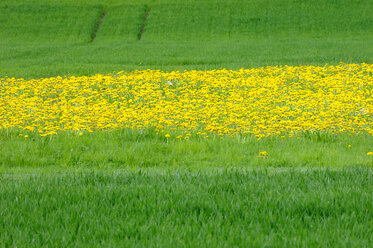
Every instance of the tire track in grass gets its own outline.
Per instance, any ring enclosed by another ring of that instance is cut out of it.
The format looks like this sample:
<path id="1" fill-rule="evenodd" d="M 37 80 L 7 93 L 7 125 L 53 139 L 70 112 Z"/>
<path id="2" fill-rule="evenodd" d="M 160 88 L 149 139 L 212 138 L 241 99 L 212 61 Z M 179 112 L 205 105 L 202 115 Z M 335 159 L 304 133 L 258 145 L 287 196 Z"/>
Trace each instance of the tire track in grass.
<path id="1" fill-rule="evenodd" d="M 140 41 L 142 37 L 143 32 L 146 24 L 149 13 L 151 9 L 149 8 L 151 7 L 146 6 L 146 10 L 143 20 L 141 27 L 138 34 L 138 41 Z"/>
<path id="2" fill-rule="evenodd" d="M 96 37 L 97 32 L 100 27 L 101 24 L 104 18 L 107 13 L 107 11 L 108 10 L 104 9 L 101 14 L 97 22 L 94 30 L 91 36 L 91 38 L 90 42 L 92 43 Z"/>

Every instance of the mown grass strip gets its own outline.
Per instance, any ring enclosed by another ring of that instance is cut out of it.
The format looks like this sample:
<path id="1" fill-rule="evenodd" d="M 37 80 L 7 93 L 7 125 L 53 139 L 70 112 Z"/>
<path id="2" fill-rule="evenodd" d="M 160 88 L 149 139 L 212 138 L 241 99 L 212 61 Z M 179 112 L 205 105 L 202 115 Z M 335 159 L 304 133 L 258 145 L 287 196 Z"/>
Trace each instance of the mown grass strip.
<path id="1" fill-rule="evenodd" d="M 143 22 L 141 26 L 140 30 L 138 34 L 138 41 L 140 41 L 142 37 L 143 32 L 147 21 L 147 19 L 151 9 L 149 8 L 151 7 L 147 7 L 144 17 Z"/>
<path id="2" fill-rule="evenodd" d="M 107 12 L 107 10 L 103 10 L 99 18 L 95 28 L 94 31 L 91 36 L 91 41 L 89 42 L 93 42 L 96 37 L 97 32 L 100 27 L 101 24 Z"/>

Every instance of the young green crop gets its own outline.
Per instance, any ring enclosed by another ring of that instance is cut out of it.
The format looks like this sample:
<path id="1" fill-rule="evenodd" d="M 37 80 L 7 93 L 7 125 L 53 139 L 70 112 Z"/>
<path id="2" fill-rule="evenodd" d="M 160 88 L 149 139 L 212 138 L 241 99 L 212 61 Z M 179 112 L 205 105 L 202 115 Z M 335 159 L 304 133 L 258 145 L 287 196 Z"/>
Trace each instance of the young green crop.
<path id="1" fill-rule="evenodd" d="M 16 1 L 5 0 L 0 2 L 0 76 L 10 76 L 32 78 L 62 75 L 90 75 L 122 70 L 151 69 L 173 70 L 196 69 L 202 70 L 221 68 L 234 69 L 283 64 L 293 65 L 306 64 L 322 65 L 326 64 L 372 62 L 373 48 L 372 1 L 354 1 L 346 0 L 337 2 L 322 0 L 309 2 L 284 0 L 278 1 L 259 0 L 245 1 L 241 0 L 229 1 L 176 1 L 160 0 L 128 1 L 124 4 L 117 0 L 96 1 L 78 0 L 51 1 L 39 0 Z M 105 9 L 107 12 L 98 30 L 94 43 L 90 41 L 100 16 Z M 150 11 L 145 24 L 141 40 L 137 41 L 147 8 Z"/>
<path id="2" fill-rule="evenodd" d="M 228 170 L 218 171 L 211 170 L 193 171 L 144 170 L 134 171 L 68 171 L 61 173 L 37 171 L 25 173 L 6 173 L 0 175 L 0 228 L 0 246 L 53 247 L 93 247 L 97 246 L 114 247 L 167 247 L 174 246 L 197 247 L 253 247 L 266 245 L 273 247 L 368 247 L 373 241 L 373 173 L 371 169 L 356 169 L 350 170 L 289 170 L 274 169 L 251 171 Z"/>

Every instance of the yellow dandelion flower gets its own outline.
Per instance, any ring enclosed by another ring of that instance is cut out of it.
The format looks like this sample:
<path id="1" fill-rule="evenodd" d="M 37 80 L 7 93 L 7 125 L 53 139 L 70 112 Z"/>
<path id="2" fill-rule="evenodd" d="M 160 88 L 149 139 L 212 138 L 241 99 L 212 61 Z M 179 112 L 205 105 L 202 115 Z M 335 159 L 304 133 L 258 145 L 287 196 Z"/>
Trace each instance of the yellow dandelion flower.
<path id="1" fill-rule="evenodd" d="M 268 156 L 268 152 L 266 151 L 259 151 L 259 155 L 262 156 Z"/>
<path id="2" fill-rule="evenodd" d="M 273 135 L 280 135 L 281 138 L 292 137 L 300 138 L 298 134 L 304 131 L 328 132 L 334 134 L 341 133 L 373 135 L 371 115 L 373 108 L 372 90 L 373 84 L 373 64 L 342 64 L 335 66 L 279 66 L 234 70 L 223 69 L 208 71 L 165 72 L 154 70 L 127 72 L 121 71 L 115 74 L 73 77 L 55 77 L 30 80 L 10 78 L 0 78 L 0 98 L 5 100 L 0 105 L 0 129 L 15 128 L 32 132 L 36 130 L 42 136 L 54 135 L 63 130 L 78 131 L 106 130 L 111 131 L 119 128 L 138 129 L 154 128 L 158 134 L 165 134 L 169 130 L 185 132 L 184 139 L 194 134 L 206 137 L 209 133 L 230 137 L 243 134 L 253 134 L 258 140 Z"/>

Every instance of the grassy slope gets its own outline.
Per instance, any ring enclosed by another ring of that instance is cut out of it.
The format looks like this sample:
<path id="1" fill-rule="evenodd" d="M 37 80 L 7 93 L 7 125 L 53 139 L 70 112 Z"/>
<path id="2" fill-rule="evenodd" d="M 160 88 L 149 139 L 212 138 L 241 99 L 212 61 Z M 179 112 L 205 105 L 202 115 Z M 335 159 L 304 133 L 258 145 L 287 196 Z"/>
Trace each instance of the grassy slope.
<path id="1" fill-rule="evenodd" d="M 372 13 L 373 3 L 369 1 L 329 1 L 325 0 L 313 1 L 291 1 L 287 0 L 273 1 L 200 1 L 196 4 L 192 1 L 127 1 L 125 5 L 119 1 L 34 1 L 13 1 L 5 0 L 0 3 L 0 76 L 35 77 L 74 74 L 92 74 L 124 69 L 128 70 L 153 68 L 166 70 L 181 69 L 212 69 L 221 67 L 234 68 L 282 64 L 320 64 L 346 62 L 372 62 L 373 54 L 373 36 Z M 108 10 L 93 44 L 89 42 L 98 19 L 103 10 Z M 147 8 L 151 8 L 141 41 L 136 41 Z"/>

